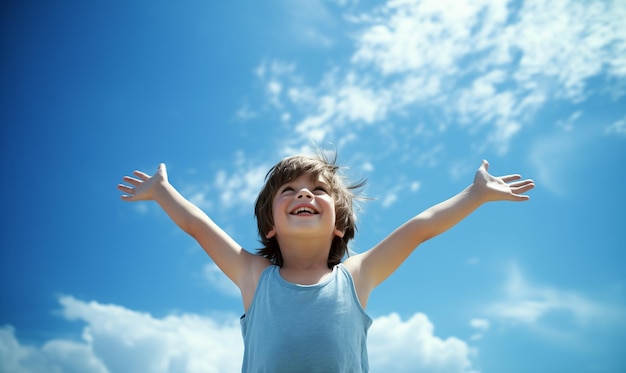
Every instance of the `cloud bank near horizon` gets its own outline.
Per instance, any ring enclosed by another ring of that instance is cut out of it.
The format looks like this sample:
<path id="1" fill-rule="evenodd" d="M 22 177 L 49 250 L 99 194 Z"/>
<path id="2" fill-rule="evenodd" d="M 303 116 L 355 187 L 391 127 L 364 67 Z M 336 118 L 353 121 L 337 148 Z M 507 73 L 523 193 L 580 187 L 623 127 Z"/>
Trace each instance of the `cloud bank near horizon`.
<path id="1" fill-rule="evenodd" d="M 81 372 L 108 373 L 138 371 L 149 373 L 208 372 L 219 373 L 240 371 L 243 354 L 243 344 L 237 315 L 200 315 L 191 313 L 171 314 L 161 318 L 113 304 L 104 304 L 94 301 L 88 302 L 66 295 L 59 298 L 61 307 L 60 314 L 65 320 L 85 323 L 80 336 L 75 338 L 58 338 L 47 341 L 40 346 L 24 345 L 18 340 L 13 327 L 7 325 L 0 327 L 0 371 L 19 373 Z M 417 313 L 407 320 L 402 320 L 399 315 L 393 313 L 374 319 L 368 342 L 371 368 L 374 373 L 392 368 L 396 373 L 413 372 L 416 366 L 426 368 L 433 372 L 471 372 L 471 349 L 465 341 L 455 337 L 443 339 L 434 335 L 434 326 L 425 314 Z"/>

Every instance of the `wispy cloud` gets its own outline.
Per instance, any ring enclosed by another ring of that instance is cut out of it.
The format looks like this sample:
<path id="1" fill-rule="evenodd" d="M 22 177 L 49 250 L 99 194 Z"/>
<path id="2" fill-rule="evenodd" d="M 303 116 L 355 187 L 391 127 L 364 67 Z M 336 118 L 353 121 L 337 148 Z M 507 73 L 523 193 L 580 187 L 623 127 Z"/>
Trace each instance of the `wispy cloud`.
<path id="1" fill-rule="evenodd" d="M 336 43 L 335 35 L 337 24 L 336 14 L 329 9 L 325 1 L 317 0 L 311 0 L 309 1 L 299 2 L 287 1 L 283 2 L 286 12 L 286 28 L 290 36 L 296 41 L 311 47 L 317 47 L 328 48 L 333 47 Z M 337 1 L 338 5 L 346 5 L 347 1 Z"/>
<path id="2" fill-rule="evenodd" d="M 263 184 L 264 178 L 271 165 L 261 161 L 250 159 L 242 152 L 238 152 L 234 163 L 217 171 L 212 185 L 219 197 L 219 203 L 221 207 L 228 209 L 236 207 L 251 211 L 255 200 Z"/>
<path id="3" fill-rule="evenodd" d="M 472 340 L 480 340 L 489 329 L 490 327 L 490 322 L 486 319 L 479 318 L 475 318 L 470 320 L 470 326 L 476 330 L 475 334 L 474 334 L 469 338 Z"/>
<path id="4" fill-rule="evenodd" d="M 204 279 L 208 282 L 210 286 L 216 289 L 222 293 L 226 295 L 235 297 L 239 297 L 241 293 L 238 288 L 219 268 L 215 263 L 211 262 L 203 266 L 202 274 Z"/>
<path id="5" fill-rule="evenodd" d="M 537 183 L 547 190 L 558 196 L 563 197 L 567 196 L 568 192 L 568 175 L 576 166 L 583 155 L 581 151 L 585 147 L 588 140 L 584 133 L 577 131 L 564 131 L 560 130 L 552 131 L 537 139 L 529 146 L 529 160 L 534 168 L 534 172 Z"/>
<path id="6" fill-rule="evenodd" d="M 255 118 L 259 115 L 258 114 L 250 108 L 248 103 L 246 102 L 239 108 L 235 114 L 236 118 L 242 121 L 247 121 Z"/>
<path id="7" fill-rule="evenodd" d="M 614 122 L 605 128 L 604 134 L 610 135 L 614 134 L 620 136 L 626 137 L 626 116 L 625 114 L 622 118 Z"/>
<path id="8" fill-rule="evenodd" d="M 512 30 L 515 36 L 511 45 L 522 53 L 515 76 L 520 85 L 539 87 L 540 80 L 536 77 L 543 77 L 551 79 L 552 91 L 558 96 L 577 101 L 582 101 L 589 92 L 585 92 L 586 82 L 590 77 L 604 73 L 610 77 L 626 77 L 626 27 L 622 21 L 626 15 L 626 9 L 620 1 L 594 2 L 562 1 L 546 2 L 536 1 L 524 1 L 518 15 L 519 19 Z"/>
<path id="9" fill-rule="evenodd" d="M 183 193 L 189 201 L 197 206 L 202 209 L 209 210 L 214 207 L 214 202 L 210 198 L 212 189 L 210 185 L 206 183 L 195 184 L 191 183 L 186 183 L 184 188 Z"/>
<path id="10" fill-rule="evenodd" d="M 561 315 L 561 321 L 578 328 L 587 326 L 591 324 L 598 326 L 599 324 L 614 325 L 618 324 L 623 325 L 626 320 L 624 316 L 624 310 L 589 298 L 574 291 L 559 289 L 555 287 L 536 285 L 530 283 L 524 276 L 518 265 L 514 263 L 509 267 L 508 278 L 503 290 L 504 294 L 503 298 L 492 303 L 488 308 L 488 313 L 503 323 L 511 325 L 522 325 L 531 326 L 537 330 L 553 328 L 546 319 L 555 314 Z"/>
<path id="11" fill-rule="evenodd" d="M 268 103 L 288 111 L 302 142 L 312 139 L 319 143 L 344 133 L 355 134 L 367 125 L 383 123 L 390 118 L 427 108 L 433 115 L 431 122 L 445 121 L 448 125 L 458 125 L 473 137 L 474 149 L 481 150 L 490 145 L 501 153 L 506 153 L 512 139 L 532 122 L 534 115 L 550 98 L 575 103 L 600 92 L 584 90 L 592 77 L 622 80 L 626 77 L 626 29 L 623 22 L 625 10 L 618 2 L 526 1 L 517 7 L 505 0 L 464 2 L 433 0 L 390 1 L 365 12 L 346 11 L 345 18 L 353 36 L 353 52 L 350 58 L 331 65 L 317 84 L 306 84 L 295 64 L 276 61 L 265 62 L 259 71 L 272 73 L 257 74 L 268 88 Z"/>

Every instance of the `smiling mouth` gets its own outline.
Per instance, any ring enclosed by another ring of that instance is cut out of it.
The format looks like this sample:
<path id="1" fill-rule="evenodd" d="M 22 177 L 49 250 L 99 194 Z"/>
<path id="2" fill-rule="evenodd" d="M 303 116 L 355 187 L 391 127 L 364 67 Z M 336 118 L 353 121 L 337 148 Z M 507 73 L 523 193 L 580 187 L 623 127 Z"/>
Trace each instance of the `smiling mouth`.
<path id="1" fill-rule="evenodd" d="M 312 215 L 319 214 L 319 213 L 311 208 L 303 207 L 301 207 L 296 209 L 289 214 L 294 215 Z"/>

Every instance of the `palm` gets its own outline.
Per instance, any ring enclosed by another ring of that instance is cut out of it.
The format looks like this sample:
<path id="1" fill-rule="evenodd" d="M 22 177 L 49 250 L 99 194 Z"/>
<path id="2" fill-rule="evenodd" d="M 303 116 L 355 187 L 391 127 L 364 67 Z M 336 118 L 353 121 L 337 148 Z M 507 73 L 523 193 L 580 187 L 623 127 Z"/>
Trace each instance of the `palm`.
<path id="1" fill-rule="evenodd" d="M 136 177 L 124 176 L 123 181 L 130 185 L 120 184 L 118 185 L 118 189 L 124 193 L 121 198 L 128 201 L 150 200 L 153 199 L 152 192 L 153 187 L 157 182 L 167 181 L 167 173 L 165 165 L 161 164 L 158 168 L 156 173 L 152 176 L 149 175 L 141 171 L 134 171 L 133 174 Z"/>
<path id="2" fill-rule="evenodd" d="M 524 201 L 529 199 L 529 196 L 522 194 L 534 188 L 534 182 L 529 179 L 518 181 L 522 178 L 519 174 L 514 174 L 498 177 L 493 176 L 487 172 L 489 165 L 487 161 L 484 161 L 475 174 L 474 182 L 474 186 L 481 189 L 486 201 L 508 200 L 513 201 Z"/>

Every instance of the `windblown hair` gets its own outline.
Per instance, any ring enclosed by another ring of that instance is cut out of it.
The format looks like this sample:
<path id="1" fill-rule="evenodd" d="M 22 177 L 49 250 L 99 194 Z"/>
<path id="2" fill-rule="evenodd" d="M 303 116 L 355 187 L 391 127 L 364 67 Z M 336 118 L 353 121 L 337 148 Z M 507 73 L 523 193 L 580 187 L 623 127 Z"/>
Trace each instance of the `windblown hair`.
<path id="1" fill-rule="evenodd" d="M 343 237 L 335 236 L 332 242 L 327 264 L 331 268 L 340 263 L 344 256 L 348 254 L 348 242 L 353 239 L 356 231 L 356 216 L 353 204 L 354 198 L 360 198 L 355 191 L 365 186 L 366 180 L 362 180 L 354 184 L 348 184 L 346 178 L 340 171 L 340 167 L 336 164 L 337 155 L 335 151 L 331 156 L 319 152 L 316 156 L 298 155 L 285 158 L 279 162 L 268 171 L 265 178 L 265 184 L 258 196 L 255 205 L 255 212 L 260 240 L 264 247 L 258 250 L 258 254 L 269 259 L 273 263 L 279 266 L 283 266 L 283 259 L 278 242 L 275 236 L 269 239 L 265 237 L 275 225 L 272 210 L 273 200 L 279 189 L 285 184 L 305 174 L 317 179 L 321 176 L 330 187 L 335 204 L 336 216 L 335 227 L 344 233 Z"/>

